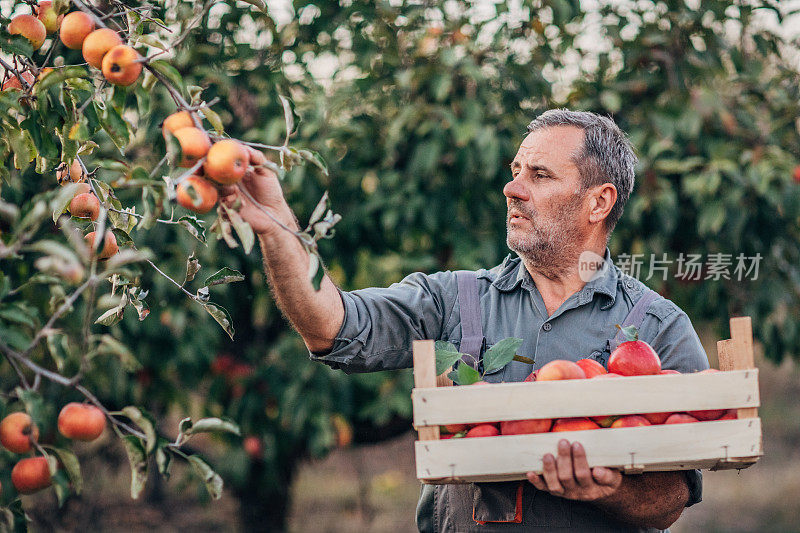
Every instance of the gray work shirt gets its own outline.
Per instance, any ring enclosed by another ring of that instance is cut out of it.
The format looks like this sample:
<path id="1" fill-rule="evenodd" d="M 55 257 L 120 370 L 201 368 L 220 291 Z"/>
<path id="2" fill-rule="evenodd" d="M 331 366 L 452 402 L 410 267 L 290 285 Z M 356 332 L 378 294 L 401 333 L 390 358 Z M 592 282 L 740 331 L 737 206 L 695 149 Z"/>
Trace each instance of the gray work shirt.
<path id="1" fill-rule="evenodd" d="M 605 259 L 608 269 L 571 296 L 550 316 L 530 274 L 516 255 L 510 253 L 501 264 L 489 270 L 479 269 L 477 273 L 483 330 L 488 347 L 509 336 L 525 340 L 517 353 L 535 361 L 535 365 L 514 361 L 483 379 L 490 382 L 521 381 L 532 371 L 553 360 L 592 358 L 605 365 L 610 352 L 609 341 L 646 288 L 644 284 L 620 271 L 611 261 L 610 252 L 606 248 Z M 340 293 L 345 309 L 344 321 L 330 352 L 310 354 L 311 358 L 348 373 L 412 367 L 412 341 L 422 339 L 446 340 L 458 347 L 462 338 L 456 276 L 452 271 L 432 274 L 414 273 L 387 288 L 370 288 Z M 628 527 L 612 520 L 589 504 L 554 497 L 527 484 L 524 490 L 532 495 L 524 505 L 539 518 L 526 524 L 478 524 L 470 522 L 480 503 L 475 496 L 475 508 L 458 513 L 439 508 L 453 501 L 463 502 L 469 495 L 453 500 L 456 491 L 469 490 L 470 485 L 446 485 L 438 489 L 424 484 L 417 512 L 417 523 L 421 531 L 469 531 L 509 531 L 508 526 L 524 526 L 522 530 L 534 528 L 563 531 L 592 529 L 599 531 L 656 531 Z M 670 300 L 660 298 L 651 303 L 639 330 L 639 338 L 649 343 L 659 355 L 664 369 L 692 372 L 709 368 L 707 356 L 687 315 Z M 691 493 L 689 506 L 701 500 L 701 478 L 698 471 L 687 471 L 687 479 Z"/>

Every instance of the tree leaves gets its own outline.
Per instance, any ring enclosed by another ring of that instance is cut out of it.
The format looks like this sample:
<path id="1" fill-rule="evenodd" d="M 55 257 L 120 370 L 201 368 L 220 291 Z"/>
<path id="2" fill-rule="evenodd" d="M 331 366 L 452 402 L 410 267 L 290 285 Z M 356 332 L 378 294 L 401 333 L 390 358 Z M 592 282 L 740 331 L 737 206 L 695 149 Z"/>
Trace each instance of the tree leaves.
<path id="1" fill-rule="evenodd" d="M 148 466 L 147 457 L 141 439 L 132 435 L 126 435 L 121 437 L 131 468 L 131 487 L 130 491 L 132 500 L 138 499 L 145 485 L 147 478 Z"/>
<path id="2" fill-rule="evenodd" d="M 209 493 L 215 501 L 221 497 L 223 485 L 223 479 L 202 459 L 196 455 L 190 455 L 188 460 L 197 475 L 201 477 Z"/>

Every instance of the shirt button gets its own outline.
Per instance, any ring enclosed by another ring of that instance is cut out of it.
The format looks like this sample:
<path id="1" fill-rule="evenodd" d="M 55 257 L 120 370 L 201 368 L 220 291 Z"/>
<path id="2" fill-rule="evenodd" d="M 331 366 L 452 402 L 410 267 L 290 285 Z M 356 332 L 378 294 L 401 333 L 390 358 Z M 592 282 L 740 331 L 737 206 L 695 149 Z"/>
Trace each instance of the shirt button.
<path id="1" fill-rule="evenodd" d="M 627 281 L 626 282 L 626 286 L 627 288 L 632 289 L 634 286 L 633 282 L 629 280 Z"/>
<path id="2" fill-rule="evenodd" d="M 542 327 L 543 327 L 544 331 L 550 331 L 552 327 L 551 324 L 546 322 L 547 323 L 544 323 Z"/>

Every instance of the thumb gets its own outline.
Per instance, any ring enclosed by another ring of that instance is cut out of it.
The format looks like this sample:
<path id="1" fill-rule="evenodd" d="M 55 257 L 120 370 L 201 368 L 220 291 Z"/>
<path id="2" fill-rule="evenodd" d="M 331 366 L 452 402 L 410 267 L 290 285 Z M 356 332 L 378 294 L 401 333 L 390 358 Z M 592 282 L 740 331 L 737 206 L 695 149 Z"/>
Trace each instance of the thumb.
<path id="1" fill-rule="evenodd" d="M 592 469 L 592 475 L 594 479 L 598 484 L 603 485 L 610 486 L 615 484 L 617 480 L 619 473 L 611 469 L 603 467 L 596 467 Z"/>

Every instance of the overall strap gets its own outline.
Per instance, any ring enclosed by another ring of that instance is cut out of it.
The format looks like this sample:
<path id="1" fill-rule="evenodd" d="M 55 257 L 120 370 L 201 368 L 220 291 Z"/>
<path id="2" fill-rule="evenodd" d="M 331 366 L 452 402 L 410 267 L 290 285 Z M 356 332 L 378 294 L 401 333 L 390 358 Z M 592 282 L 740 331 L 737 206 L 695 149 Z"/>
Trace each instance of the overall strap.
<path id="1" fill-rule="evenodd" d="M 652 302 L 661 297 L 658 293 L 648 288 L 646 288 L 644 293 L 635 304 L 626 317 L 621 325 L 622 327 L 633 326 L 640 328 L 647 310 Z M 625 340 L 625 336 L 621 330 L 618 330 L 614 338 L 610 340 L 609 345 L 611 351 L 617 348 Z"/>
<path id="2" fill-rule="evenodd" d="M 460 347 L 460 351 L 470 355 L 475 358 L 474 362 L 468 358 L 462 358 L 463 362 L 477 369 L 478 363 L 483 345 L 484 339 L 476 273 L 472 271 L 456 271 L 462 335 Z"/>

